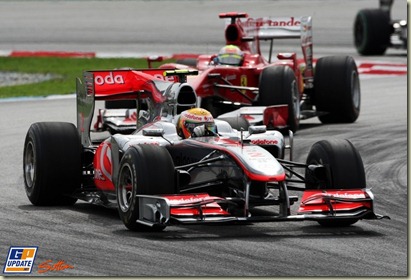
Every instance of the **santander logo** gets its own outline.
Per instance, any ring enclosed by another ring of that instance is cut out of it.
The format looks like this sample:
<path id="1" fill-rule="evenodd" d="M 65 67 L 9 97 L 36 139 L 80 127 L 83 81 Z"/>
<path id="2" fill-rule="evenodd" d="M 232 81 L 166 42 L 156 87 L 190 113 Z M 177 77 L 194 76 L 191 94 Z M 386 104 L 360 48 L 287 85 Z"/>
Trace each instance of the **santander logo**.
<path id="1" fill-rule="evenodd" d="M 291 17 L 285 17 L 283 18 L 256 18 L 258 19 L 252 18 L 248 18 L 243 24 L 248 27 L 258 27 L 267 26 L 276 27 L 289 26 L 287 27 L 294 26 L 300 26 L 301 22 L 299 18 Z"/>
<path id="2" fill-rule="evenodd" d="M 96 85 L 101 85 L 99 86 L 106 84 L 112 85 L 115 84 L 124 84 L 125 82 L 123 76 L 119 74 L 118 75 L 114 75 L 113 72 L 110 72 L 106 75 L 97 75 L 94 77 L 94 81 Z"/>

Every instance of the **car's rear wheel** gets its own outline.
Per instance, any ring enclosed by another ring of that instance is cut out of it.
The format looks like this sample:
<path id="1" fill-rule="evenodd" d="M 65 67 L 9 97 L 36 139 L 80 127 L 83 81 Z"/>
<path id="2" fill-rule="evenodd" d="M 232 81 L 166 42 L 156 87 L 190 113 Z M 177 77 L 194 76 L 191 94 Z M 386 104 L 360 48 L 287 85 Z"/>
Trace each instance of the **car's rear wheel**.
<path id="1" fill-rule="evenodd" d="M 290 67 L 284 66 L 271 66 L 263 69 L 260 75 L 259 86 L 259 100 L 257 104 L 261 106 L 280 105 L 284 104 L 288 105 L 288 120 L 287 124 L 292 131 L 295 132 L 299 129 L 300 107 L 300 97 L 296 80 L 294 73 Z"/>
<path id="2" fill-rule="evenodd" d="M 162 231 L 166 226 L 160 226 L 150 227 L 137 222 L 139 215 L 139 201 L 136 195 L 144 195 L 171 194 L 175 193 L 175 177 L 174 164 L 170 155 L 167 150 L 163 147 L 151 145 L 140 145 L 130 147 L 126 152 L 121 160 L 119 170 L 118 180 L 116 189 L 119 214 L 123 222 L 128 229 L 135 231 Z"/>
<path id="3" fill-rule="evenodd" d="M 82 148 L 79 135 L 75 126 L 71 123 L 55 122 L 40 122 L 31 125 L 26 135 L 23 154 L 23 170 L 25 189 L 27 196 L 32 204 L 40 206 L 51 205 L 72 205 L 78 200 L 70 196 L 76 189 L 80 187 L 81 177 L 81 158 Z"/>
<path id="4" fill-rule="evenodd" d="M 325 182 L 320 182 L 310 177 L 311 173 L 307 172 L 306 175 L 306 189 L 352 189 L 365 188 L 366 184 L 365 173 L 363 163 L 360 154 L 349 140 L 335 139 L 331 140 L 323 140 L 315 143 L 311 148 L 307 158 L 306 163 L 315 165 L 320 164 L 325 166 L 326 170 Z M 347 226 L 353 224 L 359 220 L 357 219 L 346 218 L 348 219 L 328 220 L 318 220 L 318 223 L 324 226 Z"/>
<path id="5" fill-rule="evenodd" d="M 359 54 L 366 55 L 380 55 L 384 54 L 387 48 L 390 44 L 391 29 L 390 24 L 390 17 L 389 13 L 380 9 L 365 9 L 359 11 L 356 16 L 354 23 L 353 31 L 354 35 L 354 43 L 357 50 Z"/>
<path id="6" fill-rule="evenodd" d="M 315 69 L 314 84 L 314 101 L 317 111 L 327 113 L 319 116 L 319 120 L 323 123 L 351 123 L 356 121 L 360 112 L 361 94 L 359 77 L 357 67 L 353 58 L 349 56 L 331 56 L 318 59 Z"/>

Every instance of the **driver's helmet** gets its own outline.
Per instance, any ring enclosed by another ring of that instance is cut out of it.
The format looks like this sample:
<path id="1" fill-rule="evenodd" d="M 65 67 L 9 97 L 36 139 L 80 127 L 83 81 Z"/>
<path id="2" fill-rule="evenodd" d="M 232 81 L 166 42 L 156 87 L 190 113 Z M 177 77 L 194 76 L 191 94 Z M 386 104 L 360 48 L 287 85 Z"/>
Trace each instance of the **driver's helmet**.
<path id="1" fill-rule="evenodd" d="M 218 63 L 224 65 L 230 65 L 237 66 L 241 65 L 244 57 L 244 55 L 240 48 L 234 45 L 226 45 L 219 51 L 218 56 Z"/>
<path id="2" fill-rule="evenodd" d="M 210 112 L 202 108 L 193 108 L 182 112 L 178 120 L 177 125 L 177 131 L 179 136 L 183 138 L 189 138 L 193 136 L 199 136 L 214 135 L 218 132 L 215 124 L 214 119 Z M 205 131 L 204 129 L 205 135 L 193 135 L 194 129 L 203 124 Z"/>

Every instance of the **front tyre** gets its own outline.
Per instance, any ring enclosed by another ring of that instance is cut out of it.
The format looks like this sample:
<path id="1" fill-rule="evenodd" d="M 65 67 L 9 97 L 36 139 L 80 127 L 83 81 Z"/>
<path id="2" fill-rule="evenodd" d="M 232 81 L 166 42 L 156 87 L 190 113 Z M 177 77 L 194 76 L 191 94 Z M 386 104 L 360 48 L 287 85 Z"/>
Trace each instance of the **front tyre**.
<path id="1" fill-rule="evenodd" d="M 319 58 L 315 68 L 314 83 L 314 101 L 317 112 L 326 114 L 320 114 L 318 118 L 323 123 L 352 123 L 356 121 L 359 115 L 360 111 L 361 96 L 359 76 L 356 64 L 353 58 L 349 56 L 332 56 Z"/>
<path id="2" fill-rule="evenodd" d="M 319 165 L 324 165 L 326 169 L 326 173 L 325 182 L 321 182 L 309 177 L 311 173 L 306 173 L 306 189 L 352 189 L 365 188 L 366 184 L 365 173 L 363 163 L 360 154 L 349 140 L 333 139 L 335 140 L 323 140 L 315 143 L 311 148 L 306 161 L 307 164 Z M 349 219 L 331 220 L 319 220 L 318 223 L 324 226 L 347 226 L 353 224 L 359 220 L 357 219 Z"/>
<path id="3" fill-rule="evenodd" d="M 171 157 L 166 148 L 152 145 L 140 145 L 130 147 L 126 152 L 121 160 L 120 165 L 117 185 L 116 189 L 117 195 L 118 209 L 121 219 L 127 228 L 134 231 L 162 231 L 166 226 L 159 226 L 151 227 L 138 223 L 137 220 L 139 217 L 139 203 L 136 195 L 144 195 L 171 194 L 175 193 L 174 164 Z"/>
<path id="4" fill-rule="evenodd" d="M 23 174 L 26 194 L 32 204 L 37 206 L 54 205 L 73 205 L 78 199 L 70 197 L 76 189 L 80 187 L 81 179 L 81 158 L 82 148 L 79 135 L 75 126 L 71 123 L 55 122 L 40 122 L 31 125 L 26 135 L 23 154 Z"/>

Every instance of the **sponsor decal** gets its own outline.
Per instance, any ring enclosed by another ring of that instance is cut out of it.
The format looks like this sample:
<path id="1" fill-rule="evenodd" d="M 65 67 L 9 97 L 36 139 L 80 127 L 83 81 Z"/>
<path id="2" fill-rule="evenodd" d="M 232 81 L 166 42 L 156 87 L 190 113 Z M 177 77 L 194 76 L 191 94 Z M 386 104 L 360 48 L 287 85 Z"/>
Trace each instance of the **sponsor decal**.
<path id="1" fill-rule="evenodd" d="M 196 195 L 192 195 L 164 196 L 165 197 L 169 200 L 170 204 L 174 206 L 177 205 L 183 205 L 187 204 L 198 203 L 209 200 L 215 199 L 218 197 L 210 196 L 207 194 L 200 194 Z M 215 206 L 220 207 L 215 202 L 211 202 L 206 205 L 209 207 L 213 207 Z"/>
<path id="2" fill-rule="evenodd" d="M 109 72 L 109 74 L 105 76 L 96 75 L 94 79 L 95 84 L 100 86 L 106 84 L 112 85 L 115 84 L 124 84 L 125 82 L 123 76 L 118 74 L 119 75 L 113 75 L 113 72 Z"/>
<path id="3" fill-rule="evenodd" d="M 353 199 L 360 198 L 365 198 L 367 197 L 363 194 L 365 193 L 334 193 L 330 195 L 329 196 L 337 198 L 349 198 Z"/>
<path id="4" fill-rule="evenodd" d="M 247 86 L 247 76 L 246 75 L 242 75 L 241 78 L 241 86 Z"/>
<path id="5" fill-rule="evenodd" d="M 24 247 L 17 247 L 11 246 L 9 250 L 8 255 L 4 268 L 3 273 L 8 274 L 30 274 L 32 270 L 38 247 L 34 246 Z"/>
<path id="6" fill-rule="evenodd" d="M 44 273 L 52 271 L 60 271 L 68 269 L 72 269 L 74 268 L 73 266 L 66 263 L 64 262 L 66 261 L 60 260 L 53 264 L 53 262 L 52 260 L 48 260 L 44 262 L 40 264 L 39 263 L 39 268 L 38 273 Z"/>
<path id="7" fill-rule="evenodd" d="M 241 75 L 240 80 L 240 85 L 246 87 L 247 87 L 248 82 L 247 79 L 247 75 Z M 242 93 L 245 94 L 246 92 L 246 90 L 243 90 Z"/>
<path id="8" fill-rule="evenodd" d="M 278 141 L 277 140 L 269 139 L 255 139 L 257 140 L 252 140 L 251 142 L 252 144 L 261 145 L 277 145 L 278 143 Z"/>
<path id="9" fill-rule="evenodd" d="M 111 173 L 112 162 L 111 149 L 111 144 L 106 142 L 104 142 L 104 143 L 101 150 L 100 164 L 101 170 L 99 170 L 100 172 L 99 176 L 103 177 L 103 175 L 111 181 L 112 180 Z M 96 172 L 97 176 L 98 175 L 97 173 L 99 172 Z M 95 178 L 98 179 L 98 178 L 99 177 Z"/>
<path id="10" fill-rule="evenodd" d="M 99 169 L 95 169 L 94 179 L 97 180 L 105 181 L 105 179 L 102 174 L 103 174 L 101 170 Z"/>
<path id="11" fill-rule="evenodd" d="M 213 121 L 213 118 L 209 116 L 203 115 L 205 116 L 200 116 L 189 113 L 186 114 L 187 119 L 195 121 L 205 122 L 209 122 Z"/>
<path id="12" fill-rule="evenodd" d="M 174 205 L 190 203 L 194 203 L 204 201 L 205 198 L 202 198 L 191 197 L 187 198 L 183 198 L 173 199 L 169 199 L 170 203 L 170 204 Z"/>
<path id="13" fill-rule="evenodd" d="M 287 26 L 291 27 L 292 26 L 300 26 L 301 22 L 300 19 L 296 19 L 295 17 L 286 17 L 284 18 L 259 18 L 255 19 L 253 18 L 249 18 L 243 22 L 243 25 L 247 27 L 254 27 L 271 26 L 278 27 Z"/>

